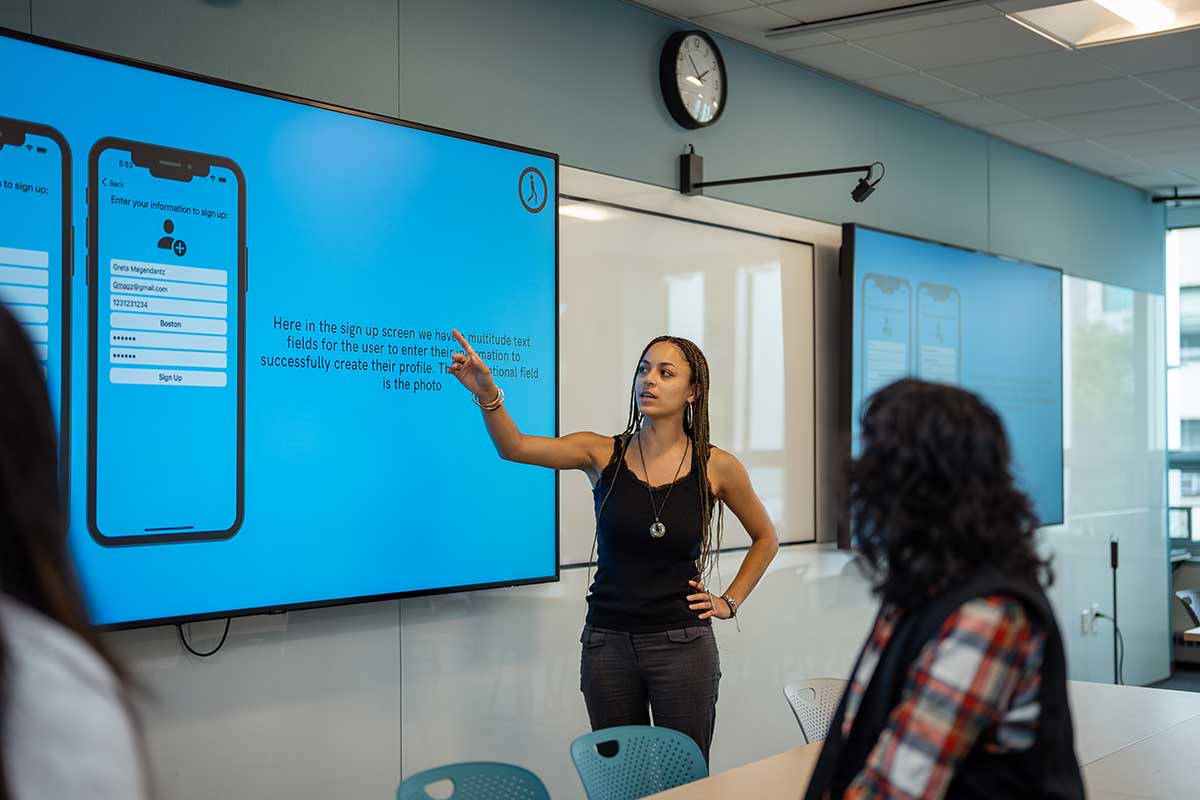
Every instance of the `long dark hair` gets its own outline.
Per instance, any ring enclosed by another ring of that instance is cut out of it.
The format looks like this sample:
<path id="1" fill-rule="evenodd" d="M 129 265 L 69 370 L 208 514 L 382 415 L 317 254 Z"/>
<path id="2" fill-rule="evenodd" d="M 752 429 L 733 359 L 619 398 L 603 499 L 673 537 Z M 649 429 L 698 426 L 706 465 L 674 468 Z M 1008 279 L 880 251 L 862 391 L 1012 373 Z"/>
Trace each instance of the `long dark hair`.
<path id="1" fill-rule="evenodd" d="M 16 318 L 0 303 L 0 591 L 75 633 L 111 668 L 125 693 L 127 673 L 109 652 L 89 624 L 79 584 L 68 552 L 66 508 L 61 495 L 56 431 L 45 380 L 33 348 Z M 8 654 L 3 633 L 0 629 L 0 730 L 4 722 L 8 675 Z M 0 800 L 10 797 L 6 767 L 0 750 Z"/>
<path id="2" fill-rule="evenodd" d="M 1049 562 L 1038 555 L 1035 544 L 1038 522 L 1029 498 L 1017 488 L 1011 471 L 1010 447 L 999 415 L 972 393 L 954 387 L 908 379 L 889 385 L 870 398 L 862 415 L 861 456 L 851 462 L 847 475 L 850 523 L 874 590 L 884 602 L 907 608 L 986 567 L 1018 579 L 1047 586 L 1054 581 Z"/>
<path id="3" fill-rule="evenodd" d="M 709 404 L 710 386 L 707 360 L 698 346 L 686 338 L 671 336 L 659 336 L 648 343 L 643 350 L 631 383 L 629 413 L 627 426 L 621 437 L 621 449 L 618 457 L 623 460 L 633 434 L 641 429 L 642 415 L 638 412 L 636 403 L 638 370 L 647 353 L 655 344 L 666 342 L 676 346 L 682 353 L 690 368 L 694 399 L 684 417 L 684 429 L 694 453 L 698 454 L 701 514 L 701 553 L 696 565 L 697 575 L 704 581 L 715 564 L 720 551 L 723 533 L 724 503 L 714 503 L 714 497 L 707 473 L 707 466 L 711 451 L 709 420 Z M 613 487 L 613 480 L 603 499 L 596 517 L 598 523 Z M 593 544 L 594 561 L 595 538 Z"/>

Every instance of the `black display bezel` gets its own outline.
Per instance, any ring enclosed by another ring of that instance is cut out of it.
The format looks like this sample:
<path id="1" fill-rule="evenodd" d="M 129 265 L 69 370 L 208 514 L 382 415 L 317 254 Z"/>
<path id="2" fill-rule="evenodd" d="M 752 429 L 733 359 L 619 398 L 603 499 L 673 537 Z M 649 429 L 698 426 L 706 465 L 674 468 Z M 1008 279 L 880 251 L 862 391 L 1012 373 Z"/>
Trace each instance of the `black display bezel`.
<path id="1" fill-rule="evenodd" d="M 20 31 L 0 27 L 0 37 L 7 38 L 147 71 L 319 109 L 486 145 L 547 159 L 553 162 L 555 193 L 553 206 L 544 209 L 554 214 L 554 296 L 553 300 L 555 377 L 554 382 L 554 436 L 559 435 L 560 415 L 560 340 L 560 324 L 558 310 L 560 291 L 559 223 L 560 161 L 558 154 L 488 138 L 301 97 L 167 67 L 48 39 Z M 529 578 L 365 595 L 243 608 L 219 609 L 191 614 L 141 619 L 99 625 L 105 631 L 185 623 L 209 619 L 280 613 L 291 611 L 489 589 L 541 584 L 560 581 L 561 568 L 560 478 L 556 470 L 554 476 L 554 553 L 553 572 Z"/>
<path id="2" fill-rule="evenodd" d="M 839 411 L 837 418 L 838 452 L 844 464 L 852 458 L 852 437 L 854 408 L 852 402 L 855 341 L 854 316 L 854 302 L 857 283 L 855 248 L 857 230 L 867 230 L 1048 270 L 1058 273 L 1060 282 L 1060 314 L 1062 305 L 1062 293 L 1061 284 L 1064 274 L 1061 268 L 982 250 L 970 248 L 857 223 L 843 223 L 839 261 L 840 294 L 839 315 Z M 844 509 L 837 517 L 837 544 L 840 549 L 852 549 L 854 543 Z M 1039 526 L 1063 525 L 1065 518 L 1065 447 L 1062 452 L 1062 498 L 1056 520 L 1039 520 Z M 1060 398 L 1065 398 L 1065 380 L 1063 370 L 1065 344 L 1061 326 L 1059 330 L 1059 354 Z M 1061 431 L 1066 432 L 1065 400 L 1060 400 Z"/>

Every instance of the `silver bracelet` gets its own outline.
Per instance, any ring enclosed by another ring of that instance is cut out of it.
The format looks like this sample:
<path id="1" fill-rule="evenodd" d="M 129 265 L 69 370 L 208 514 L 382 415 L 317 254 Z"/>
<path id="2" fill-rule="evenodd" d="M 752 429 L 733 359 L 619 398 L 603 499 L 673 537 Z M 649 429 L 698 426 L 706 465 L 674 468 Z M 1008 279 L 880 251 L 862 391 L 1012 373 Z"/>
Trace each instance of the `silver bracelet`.
<path id="1" fill-rule="evenodd" d="M 731 618 L 735 618 L 737 614 L 737 602 L 731 598 L 727 593 L 720 596 L 729 606 L 731 614 Z"/>
<path id="2" fill-rule="evenodd" d="M 498 395 L 496 399 L 486 404 L 481 403 L 478 397 L 472 393 L 472 401 L 485 413 L 490 413 L 499 409 L 504 403 L 505 396 L 502 388 L 498 387 Z"/>

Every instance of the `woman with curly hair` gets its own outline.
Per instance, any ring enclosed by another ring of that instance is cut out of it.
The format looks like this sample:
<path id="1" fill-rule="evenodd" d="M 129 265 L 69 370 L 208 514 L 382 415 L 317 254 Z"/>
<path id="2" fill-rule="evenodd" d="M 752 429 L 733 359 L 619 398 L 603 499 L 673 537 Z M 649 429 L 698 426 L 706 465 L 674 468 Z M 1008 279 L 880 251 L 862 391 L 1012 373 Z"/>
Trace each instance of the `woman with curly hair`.
<path id="1" fill-rule="evenodd" d="M 1082 779 L 1074 750 L 1063 643 L 1044 589 L 1054 580 L 1049 564 L 1034 547 L 1038 523 L 1028 497 L 1015 486 L 1008 443 L 1000 417 L 971 392 L 943 385 L 905 379 L 883 389 L 869 400 L 862 418 L 862 451 L 847 471 L 850 519 L 864 568 L 882 605 L 832 722 L 807 793 L 806 798 L 1084 798 Z"/>

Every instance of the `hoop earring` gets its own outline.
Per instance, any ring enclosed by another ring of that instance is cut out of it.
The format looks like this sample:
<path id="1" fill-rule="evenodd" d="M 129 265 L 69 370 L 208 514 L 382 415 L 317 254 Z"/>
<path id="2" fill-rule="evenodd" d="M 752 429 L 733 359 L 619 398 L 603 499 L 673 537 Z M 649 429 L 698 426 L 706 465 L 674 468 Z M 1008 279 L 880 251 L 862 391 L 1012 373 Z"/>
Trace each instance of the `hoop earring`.
<path id="1" fill-rule="evenodd" d="M 694 428 L 694 412 L 693 403 L 689 401 L 686 421 L 689 428 Z"/>

